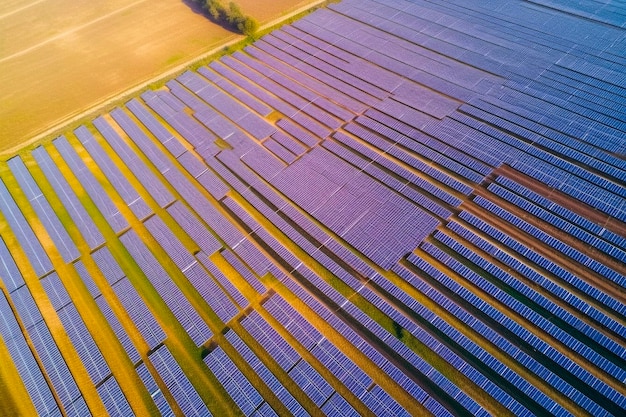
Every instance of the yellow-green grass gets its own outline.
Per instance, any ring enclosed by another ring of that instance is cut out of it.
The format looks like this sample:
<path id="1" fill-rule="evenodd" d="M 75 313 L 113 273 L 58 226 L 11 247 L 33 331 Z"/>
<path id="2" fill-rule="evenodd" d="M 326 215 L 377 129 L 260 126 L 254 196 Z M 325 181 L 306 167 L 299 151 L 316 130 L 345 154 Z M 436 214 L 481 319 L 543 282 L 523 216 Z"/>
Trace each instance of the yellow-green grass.
<path id="1" fill-rule="evenodd" d="M 0 41 L 0 81 L 4 87 L 0 90 L 0 152 L 16 147 L 52 127 L 61 124 L 84 111 L 181 65 L 196 59 L 221 44 L 243 38 L 212 22 L 180 0 L 166 0 L 155 2 L 144 0 L 101 0 L 86 2 L 63 0 L 32 1 L 26 5 L 12 0 L 2 4 L 0 11 L 0 26 L 3 35 Z M 251 0 L 239 0 L 242 10 L 250 14 L 263 24 L 313 2 L 298 0 L 263 1 Z"/>
<path id="2" fill-rule="evenodd" d="M 122 268 L 129 280 L 138 291 L 167 335 L 166 344 L 205 402 L 214 410 L 224 412 L 233 407 L 232 401 L 218 381 L 206 371 L 201 360 L 201 351 L 193 342 L 189 336 L 143 273 L 136 262 L 120 241 L 101 215 L 94 215 L 98 220 L 104 222 L 100 227 L 107 242 L 107 246 Z M 210 313 L 204 302 L 171 260 L 167 256 L 165 252 L 152 237 L 143 224 L 138 220 L 115 192 L 94 163 L 88 166 L 104 186 L 107 193 L 112 199 L 120 211 L 129 222 L 131 227 L 139 236 L 160 262 L 168 274 L 196 307 L 202 318 L 209 323 L 214 331 L 221 331 L 221 325 L 215 324 L 218 320 L 215 315 Z M 88 159 L 85 150 L 73 136 L 67 136 L 70 142 L 87 161 Z"/>
<path id="3" fill-rule="evenodd" d="M 36 415 L 36 410 L 23 383 L 4 340 L 0 336 L 0 363 L 2 363 L 0 370 L 0 394 L 0 415 L 7 416 L 19 416 Z"/>
<path id="4" fill-rule="evenodd" d="M 417 300 L 429 308 L 436 314 L 448 322 L 486 351 L 519 375 L 526 379 L 532 384 L 538 387 L 555 401 L 574 415 L 588 416 L 590 415 L 587 411 L 583 409 L 570 398 L 553 389 L 550 384 L 538 377 L 505 353 L 500 350 L 493 342 L 478 334 L 473 329 L 440 306 L 428 299 L 418 291 L 411 287 L 406 289 L 407 293 L 414 296 Z M 419 248 L 415 253 L 456 281 L 467 285 L 467 280 Z M 494 300 L 492 296 L 479 291 L 479 296 L 497 308 L 499 307 L 498 302 Z M 493 398 L 487 396 L 487 404 L 494 402 Z M 495 403 L 493 406 L 503 407 L 500 403 Z M 506 314 L 512 314 L 509 308 Z M 406 265 L 411 269 L 413 269 L 410 265 Z"/>
<path id="5" fill-rule="evenodd" d="M 511 313 L 508 307 L 501 304 L 492 298 L 492 302 L 497 309 L 507 314 L 521 326 L 529 330 L 536 336 L 557 349 L 565 356 L 575 360 L 579 365 L 597 378 L 621 393 L 626 396 L 626 386 L 620 381 L 601 370 L 587 358 L 572 349 L 560 340 L 551 335 L 541 328 L 533 323 L 525 317 L 521 315 Z M 477 253 L 481 254 L 481 249 L 457 235 L 452 236 L 461 243 Z M 484 292 L 478 291 L 472 288 L 476 295 L 481 298 L 487 300 L 489 295 Z M 473 270 L 477 273 L 481 272 L 476 266 L 468 262 L 467 267 Z M 543 288 L 539 287 L 535 289 L 544 296 L 549 296 Z M 518 275 L 522 282 L 526 280 L 516 271 L 508 271 L 509 274 Z M 498 280 L 494 280 L 491 276 L 484 277 L 496 285 Z M 447 234 L 453 234 L 448 228 L 442 231 Z M 500 264 L 499 266 L 506 270 L 507 266 Z M 442 250 L 448 250 L 444 246 Z M 608 338 L 612 336 L 607 334 Z M 604 329 L 597 329 L 601 331 Z"/>
<path id="6" fill-rule="evenodd" d="M 104 412 L 104 407 L 81 361 L 68 336 L 63 330 L 62 324 L 45 292 L 42 285 L 20 246 L 10 239 L 6 221 L 2 215 L 0 222 L 3 226 L 0 232 L 7 243 L 30 291 L 41 314 L 49 329 L 51 334 L 78 386 L 83 388 L 86 403 L 91 409 L 97 412 Z M 31 227 L 38 236 L 45 236 L 45 232 L 42 233 L 43 227 L 36 216 L 32 207 L 26 205 L 27 198 L 22 194 L 15 191 L 20 189 L 15 185 L 15 180 L 8 174 L 1 177 L 9 189 L 13 191 L 13 197 L 27 219 L 31 221 Z M 52 261 L 56 263 L 55 254 L 48 252 Z M 39 238 L 43 245 L 48 246 L 46 240 Z"/>
<path id="7" fill-rule="evenodd" d="M 348 298 L 355 293 L 349 287 L 307 254 L 265 218 L 244 199 L 238 193 L 231 191 L 230 196 L 238 202 L 247 212 L 284 245 L 291 248 L 292 252 L 310 268 L 334 286 L 344 292 Z M 253 306 L 265 320 L 274 325 L 275 329 L 315 368 L 361 415 L 370 415 L 371 411 L 366 408 L 332 373 L 318 362 L 313 355 L 301 346 L 297 340 L 283 328 L 278 323 L 271 315 L 254 303 Z M 230 278 L 237 276 L 240 283 L 239 274 L 224 260 L 222 256 L 216 253 L 210 259 Z M 272 288 L 277 281 L 266 278 L 262 279 L 268 288 Z M 251 288 L 246 284 L 244 294 L 254 295 Z M 297 302 L 297 298 L 292 295 L 285 297 L 291 302 Z M 412 403 L 412 408 L 422 408 L 418 403 Z M 289 294 L 287 290 L 283 288 L 283 295 Z M 299 306 L 308 309 L 301 301 Z M 316 313 L 310 311 L 311 316 Z M 238 284 L 239 290 L 243 288 Z M 305 317 L 310 318 L 305 312 Z"/>
<path id="8" fill-rule="evenodd" d="M 288 344 L 296 350 L 304 361 L 308 362 L 333 388 L 339 394 L 357 411 L 358 415 L 365 416 L 374 416 L 373 412 L 364 405 L 352 391 L 335 376 L 327 367 L 317 360 L 315 356 L 301 344 L 299 340 L 282 326 L 278 320 L 265 310 L 261 308 L 257 310 L 263 318 L 273 327 L 278 331 Z"/>
<path id="9" fill-rule="evenodd" d="M 267 219 L 263 216 L 243 198 L 234 192 L 231 196 L 266 230 L 309 268 L 352 302 L 362 297 L 308 254 Z M 303 303 L 282 287 L 281 295 L 286 295 L 289 302 L 298 307 L 298 312 L 309 312 L 304 314 L 307 319 L 323 326 L 323 321 Z M 413 401 L 408 397 L 403 395 L 401 387 L 394 387 L 394 394 L 408 409 L 419 410 L 425 415 L 429 412 L 420 404 Z M 358 302 L 357 306 L 366 307 L 363 311 L 375 320 L 380 319 L 379 324 L 387 324 L 384 320 L 389 318 L 368 303 Z M 344 392 L 344 386 L 338 383 L 335 387 L 354 408 L 367 415 L 368 410 L 360 410 L 362 404 L 354 398 L 350 392 Z M 326 374 L 328 370 L 321 367 L 317 371 L 329 380 L 333 380 L 333 376 Z M 296 343 L 295 339 L 291 342 L 288 335 L 284 335 L 291 344 Z M 264 315 L 267 321 L 272 321 L 271 317 Z M 332 332 L 331 328 L 326 324 L 326 330 Z M 267 285 L 276 280 L 266 280 Z M 379 373 L 378 378 L 385 378 Z M 346 346 L 350 344 L 343 340 Z M 361 361 L 367 360 L 361 357 Z M 371 366 L 363 369 L 371 369 Z M 276 289 L 282 286 L 277 285 Z"/>
<path id="10" fill-rule="evenodd" d="M 400 338 L 404 343 L 438 370 L 465 390 L 483 406 L 499 415 L 511 415 L 508 411 L 488 395 L 467 377 L 453 367 L 404 329 L 398 329 L 396 324 L 386 315 L 377 308 L 311 257 L 273 225 L 270 221 L 260 214 L 242 197 L 232 195 L 246 210 L 258 222 L 314 272 L 363 311 L 386 330 Z M 332 234 L 325 225 L 317 224 L 325 231 Z M 387 276 L 396 274 L 386 273 Z"/>

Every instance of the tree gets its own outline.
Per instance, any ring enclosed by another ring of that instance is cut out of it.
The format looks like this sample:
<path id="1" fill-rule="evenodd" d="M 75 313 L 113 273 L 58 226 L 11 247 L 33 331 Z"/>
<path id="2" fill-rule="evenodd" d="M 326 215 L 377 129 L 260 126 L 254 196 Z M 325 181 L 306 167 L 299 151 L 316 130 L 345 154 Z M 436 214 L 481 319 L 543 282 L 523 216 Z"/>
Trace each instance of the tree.
<path id="1" fill-rule="evenodd" d="M 238 5 L 231 1 L 229 5 L 227 16 L 227 20 L 231 25 L 236 26 L 244 17 Z"/>
<path id="2" fill-rule="evenodd" d="M 203 7 L 209 14 L 214 20 L 219 21 L 223 19 L 226 13 L 224 8 L 218 0 L 206 0 Z"/>
<path id="3" fill-rule="evenodd" d="M 213 20 L 231 28 L 247 36 L 251 36 L 257 31 L 259 26 L 257 21 L 253 18 L 249 16 L 245 16 L 238 5 L 234 2 L 230 1 L 227 8 L 218 0 L 193 0 L 196 2 L 202 4 L 202 6 Z"/>
<path id="4" fill-rule="evenodd" d="M 250 17 L 246 17 L 243 21 L 238 24 L 237 29 L 243 34 L 247 36 L 251 36 L 255 34 L 258 29 L 258 23 L 254 18 Z"/>

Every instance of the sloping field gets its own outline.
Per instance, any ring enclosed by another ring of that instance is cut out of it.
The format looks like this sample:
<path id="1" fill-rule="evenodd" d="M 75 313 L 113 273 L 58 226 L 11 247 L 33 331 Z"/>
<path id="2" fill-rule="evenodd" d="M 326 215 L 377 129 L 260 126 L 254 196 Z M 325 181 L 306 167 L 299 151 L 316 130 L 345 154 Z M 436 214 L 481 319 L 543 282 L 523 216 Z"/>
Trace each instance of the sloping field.
<path id="1" fill-rule="evenodd" d="M 28 2 L 4 2 L 0 7 L 0 84 L 0 151 L 12 148 L 68 118 L 90 107 L 207 52 L 237 36 L 233 33 L 212 23 L 181 0 L 167 0 L 155 2 L 143 0 L 103 0 L 78 2 L 69 0 L 35 0 Z M 262 24 L 307 4 L 301 0 L 261 1 L 243 0 L 238 2 L 244 11 L 254 15 Z"/>
<path id="2" fill-rule="evenodd" d="M 626 161 L 624 157 L 626 72 L 624 9 L 619 3 L 540 1 L 451 1 L 345 0 L 271 33 L 240 52 L 184 74 L 43 145 L 22 152 L 0 165 L 0 410 L 9 414 L 76 415 L 419 416 L 621 416 L 626 405 Z"/>

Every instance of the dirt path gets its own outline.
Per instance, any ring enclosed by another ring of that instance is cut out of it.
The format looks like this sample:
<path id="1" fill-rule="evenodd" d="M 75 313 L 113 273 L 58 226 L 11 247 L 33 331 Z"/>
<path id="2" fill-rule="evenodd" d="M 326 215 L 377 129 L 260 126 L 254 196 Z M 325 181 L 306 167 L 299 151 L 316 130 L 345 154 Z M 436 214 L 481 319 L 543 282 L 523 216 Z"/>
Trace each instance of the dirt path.
<path id="1" fill-rule="evenodd" d="M 90 115 L 95 115 L 99 110 L 119 101 L 125 97 L 130 97 L 138 93 L 143 90 L 148 86 L 160 80 L 168 79 L 181 72 L 195 62 L 215 54 L 221 50 L 237 43 L 245 38 L 241 35 L 234 35 L 229 40 L 208 51 L 156 76 L 147 79 L 133 87 L 127 89 L 107 98 L 91 107 L 87 108 L 56 123 L 41 133 L 28 140 L 22 142 L 18 145 L 4 151 L 0 151 L 0 157 L 7 158 L 17 153 L 24 148 L 37 142 L 51 135 L 56 134 L 61 132 L 65 126 L 70 125 Z M 324 3 L 326 0 L 315 0 L 308 4 L 269 22 L 262 25 L 259 30 L 262 31 L 286 21 L 292 17 L 312 8 Z M 140 3 L 148 0 L 141 0 L 124 8 L 111 13 L 108 15 L 114 14 Z M 96 22 L 92 21 L 82 26 L 86 27 Z M 40 45 L 35 45 L 29 49 L 37 48 Z M 71 32 L 78 30 L 78 28 L 68 31 Z M 63 37 L 62 33 L 55 38 Z M 102 16 L 98 21 L 103 19 L 107 16 Z M 22 50 L 17 54 L 23 54 Z"/>

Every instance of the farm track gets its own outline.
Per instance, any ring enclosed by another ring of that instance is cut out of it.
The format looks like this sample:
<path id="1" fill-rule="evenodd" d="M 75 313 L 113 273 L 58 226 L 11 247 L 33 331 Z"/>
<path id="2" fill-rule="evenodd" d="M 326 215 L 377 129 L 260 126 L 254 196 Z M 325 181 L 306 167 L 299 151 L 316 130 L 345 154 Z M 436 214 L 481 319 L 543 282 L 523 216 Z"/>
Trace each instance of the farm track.
<path id="1" fill-rule="evenodd" d="M 37 128 L 29 138 L 23 137 L 19 144 L 5 148 L 7 141 L 2 141 L 0 148 L 0 158 L 7 158 L 17 153 L 22 149 L 49 137 L 55 136 L 63 132 L 66 128 L 91 115 L 96 115 L 100 110 L 120 101 L 127 97 L 131 97 L 154 83 L 171 78 L 196 62 L 216 54 L 222 50 L 243 41 L 244 37 L 240 35 L 231 34 L 209 50 L 190 58 L 174 67 L 150 76 L 134 85 L 114 92 L 85 108 L 79 109 L 73 109 L 69 111 L 59 119 L 47 122 L 45 127 Z M 63 32 L 29 47 L 25 50 L 16 52 L 9 56 L 0 58 L 0 63 L 8 62 L 12 59 L 21 57 L 28 53 L 52 44 L 56 40 L 61 40 L 83 29 L 88 29 L 98 23 L 104 21 L 108 18 L 120 15 L 136 6 L 143 4 L 147 0 L 139 0 L 118 10 L 111 11 L 105 15 L 80 26 Z M 262 24 L 259 30 L 261 31 L 274 26 L 325 2 L 325 0 L 315 0 L 282 16 Z M 31 4 L 26 7 L 15 10 L 5 14 L 7 18 L 37 4 Z M 209 32 L 211 23 L 207 20 L 207 27 Z M 11 134 L 11 129 L 8 129 L 7 136 Z"/>
<path id="2" fill-rule="evenodd" d="M 86 122 L 74 130 L 64 124 L 64 135 L 0 164 L 0 179 L 7 188 L 0 201 L 0 231 L 6 247 L 0 267 L 9 268 L 12 256 L 26 278 L 24 287 L 0 280 L 1 293 L 21 307 L 20 290 L 31 291 L 78 385 L 84 386 L 89 408 L 99 412 L 103 406 L 64 331 L 68 325 L 46 282 L 56 270 L 89 329 L 108 327 L 92 339 L 108 363 L 125 359 L 122 343 L 106 343 L 114 337 L 71 263 L 80 258 L 140 352 L 111 373 L 135 411 L 156 415 L 155 403 L 134 372 L 145 363 L 177 416 L 186 402 L 157 367 L 164 351 L 171 355 L 201 405 L 222 416 L 243 407 L 242 394 L 225 379 L 243 376 L 237 384 L 259 394 L 251 410 L 269 407 L 282 416 L 293 403 L 314 416 L 334 398 L 364 416 L 385 405 L 420 414 L 486 415 L 549 414 L 602 415 L 599 410 L 614 414 L 626 399 L 622 382 L 624 326 L 621 285 L 624 251 L 617 219 L 626 215 L 618 183 L 601 183 L 609 167 L 612 179 L 624 174 L 619 162 L 595 160 L 595 169 L 580 173 L 592 156 L 603 155 L 605 143 L 588 140 L 586 159 L 567 158 L 571 165 L 523 140 L 525 132 L 508 135 L 502 115 L 514 97 L 528 119 L 543 117 L 542 113 L 527 115 L 539 93 L 527 87 L 522 94 L 505 80 L 512 66 L 481 68 L 471 53 L 453 59 L 446 53 L 435 54 L 410 38 L 424 19 L 409 13 L 387 13 L 399 6 L 390 0 L 344 0 L 272 33 L 251 47 L 147 89 L 139 87 L 81 115 Z M 40 152 L 48 153 L 96 228 L 104 234 L 102 242 L 92 247 L 45 174 Z M 129 292 L 136 291 L 162 336 L 148 337 L 114 286 L 108 267 L 118 262 Z M 78 250 L 75 260 L 63 261 L 62 250 L 73 243 L 57 239 L 45 221 L 56 214 Z M 470 34 L 427 31 L 468 52 L 480 41 L 468 24 Z M 584 176 L 588 179 L 585 206 L 564 186 Z M 36 211 L 36 188 L 28 185 L 29 172 L 55 213 Z M 321 401 L 308 384 L 298 383 L 304 372 L 319 378 Z M 0 392 L 0 398 L 27 400 L 20 385 Z M 540 60 L 523 44 L 514 45 L 550 69 L 552 53 Z M 503 60 L 507 57 L 493 42 L 478 43 Z M 266 370 L 254 364 L 238 340 L 249 347 Z M 580 142 L 559 136 L 572 155 Z M 97 261 L 107 249 L 112 255 L 105 267 Z M 32 246 L 22 242 L 33 228 Z M 529 200 L 546 208 L 528 209 Z M 0 378 L 17 372 L 11 366 Z M 603 201 L 617 202 L 611 211 Z"/>

